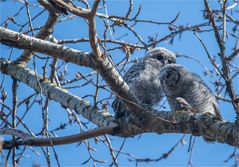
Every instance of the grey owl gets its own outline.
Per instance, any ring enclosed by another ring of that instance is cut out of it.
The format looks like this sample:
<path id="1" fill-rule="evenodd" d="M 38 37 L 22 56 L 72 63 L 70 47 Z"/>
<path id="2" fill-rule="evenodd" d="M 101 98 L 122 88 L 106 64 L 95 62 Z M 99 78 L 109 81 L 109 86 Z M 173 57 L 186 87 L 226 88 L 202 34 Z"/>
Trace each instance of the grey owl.
<path id="1" fill-rule="evenodd" d="M 177 102 L 185 100 L 184 103 L 188 103 L 190 106 L 192 112 L 197 113 L 210 113 L 221 119 L 218 108 L 218 105 L 215 97 L 210 89 L 203 81 L 199 76 L 195 74 L 190 72 L 184 67 L 180 65 L 174 64 L 169 64 L 171 65 L 167 65 L 160 71 L 159 78 L 160 78 L 163 90 L 165 93 L 172 111 L 180 111 L 182 106 Z"/>
<path id="2" fill-rule="evenodd" d="M 151 50 L 146 53 L 145 57 L 142 58 L 127 71 L 123 78 L 127 83 L 132 92 L 137 96 L 141 103 L 151 107 L 159 102 L 162 98 L 163 92 L 161 88 L 161 84 L 159 79 L 155 79 L 159 74 L 160 71 L 164 65 L 172 63 L 176 63 L 176 57 L 174 53 L 164 48 L 160 47 Z M 120 118 L 128 115 L 128 112 L 124 106 L 122 99 L 118 98 L 117 98 L 113 101 L 112 106 L 113 110 L 114 108 L 116 118 Z"/>

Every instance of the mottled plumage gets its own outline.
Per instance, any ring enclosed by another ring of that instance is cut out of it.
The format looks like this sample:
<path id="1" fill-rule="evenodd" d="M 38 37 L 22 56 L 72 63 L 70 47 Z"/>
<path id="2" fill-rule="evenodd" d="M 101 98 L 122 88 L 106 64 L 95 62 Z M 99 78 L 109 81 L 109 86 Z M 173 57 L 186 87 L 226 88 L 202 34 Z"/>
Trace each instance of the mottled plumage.
<path id="1" fill-rule="evenodd" d="M 152 106 L 156 104 L 161 100 L 163 92 L 162 92 L 160 80 L 159 79 L 155 79 L 159 74 L 160 71 L 163 66 L 170 63 L 174 63 L 176 62 L 176 58 L 174 53 L 164 48 L 159 47 L 161 48 L 156 48 L 151 50 L 147 53 L 146 53 L 145 57 L 141 59 L 129 69 L 123 77 L 129 86 L 131 91 L 136 95 L 141 102 L 142 103 L 151 107 Z M 115 117 L 118 118 L 122 117 L 127 115 L 128 111 L 125 109 L 123 101 L 119 98 L 116 98 L 112 104 L 112 106 L 115 112 Z"/>
<path id="2" fill-rule="evenodd" d="M 179 103 L 179 101 L 186 104 L 187 108 L 189 108 L 191 112 L 198 113 L 210 113 L 220 118 L 219 110 L 218 109 L 218 105 L 215 97 L 210 89 L 203 81 L 199 76 L 195 74 L 190 72 L 184 67 L 180 65 L 174 64 L 169 64 L 171 65 L 166 65 L 160 72 L 159 78 L 160 78 L 163 90 L 165 93 L 172 111 L 177 111 L 182 110 L 182 104 Z M 185 100 L 184 102 L 182 101 Z"/>

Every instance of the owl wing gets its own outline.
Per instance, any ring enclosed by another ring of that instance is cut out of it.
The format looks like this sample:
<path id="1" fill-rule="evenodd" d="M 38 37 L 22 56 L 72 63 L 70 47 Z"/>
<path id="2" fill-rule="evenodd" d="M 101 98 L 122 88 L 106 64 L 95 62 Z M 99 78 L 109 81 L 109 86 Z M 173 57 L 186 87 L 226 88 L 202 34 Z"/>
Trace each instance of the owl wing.
<path id="1" fill-rule="evenodd" d="M 127 112 L 123 112 L 126 110 L 123 106 L 124 106 L 122 100 L 119 98 L 115 98 L 115 99 L 112 104 L 112 107 L 115 112 L 115 117 L 116 119 L 119 118 L 126 116 Z"/>
<path id="2" fill-rule="evenodd" d="M 154 81 L 154 77 L 157 76 L 162 65 L 158 60 L 149 58 L 143 58 L 138 61 L 138 63 L 134 64 L 125 74 L 123 78 L 127 83 L 130 89 L 138 98 L 141 103 L 147 105 L 151 106 L 159 102 L 162 97 L 162 92 L 159 80 L 158 82 Z M 118 97 L 117 97 L 112 104 L 112 108 L 113 108 L 116 114 L 116 119 L 118 115 L 124 115 L 127 113 L 127 109 L 124 107 L 123 100 Z"/>
<path id="3" fill-rule="evenodd" d="M 217 101 L 212 91 L 203 81 L 197 74 L 194 74 L 196 82 L 197 82 L 198 86 L 198 90 L 201 90 L 200 93 L 206 96 L 210 97 L 210 101 L 213 107 L 215 115 L 217 119 L 222 120 L 222 118 L 220 114 L 220 111 L 218 106 Z"/>
<path id="4" fill-rule="evenodd" d="M 131 67 L 129 69 L 125 74 L 123 78 L 124 78 L 125 82 L 126 81 L 129 85 L 131 81 L 139 77 L 141 73 L 145 68 L 145 62 L 141 60 L 136 64 L 135 64 Z"/>
<path id="5" fill-rule="evenodd" d="M 135 64 L 131 67 L 129 69 L 125 74 L 123 78 L 124 78 L 125 82 L 126 81 L 130 88 L 134 87 L 134 85 L 136 81 L 139 77 L 141 73 L 145 68 L 145 64 L 143 60 L 142 62 L 142 59 L 136 64 Z M 121 97 L 116 97 L 112 104 L 112 107 L 115 112 L 115 117 L 118 118 L 123 117 L 129 112 L 124 112 L 126 111 L 126 107 L 125 109 L 122 99 L 119 98 Z"/>

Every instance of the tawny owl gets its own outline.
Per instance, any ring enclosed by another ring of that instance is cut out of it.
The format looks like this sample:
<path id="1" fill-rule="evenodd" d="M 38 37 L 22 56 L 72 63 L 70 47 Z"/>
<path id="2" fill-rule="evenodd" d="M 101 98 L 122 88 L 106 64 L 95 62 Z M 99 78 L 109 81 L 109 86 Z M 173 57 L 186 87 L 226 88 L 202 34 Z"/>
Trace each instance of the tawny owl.
<path id="1" fill-rule="evenodd" d="M 198 113 L 210 113 L 218 117 L 219 118 L 221 118 L 219 113 L 218 106 L 216 99 L 209 87 L 207 86 L 199 76 L 195 74 L 190 72 L 184 67 L 180 65 L 176 64 L 169 64 L 162 68 L 160 72 L 159 77 L 161 81 L 162 88 L 165 93 L 172 111 L 177 111 L 182 110 L 182 104 L 180 104 L 180 101 L 188 107 L 183 107 L 190 109 L 191 112 Z"/>
<path id="2" fill-rule="evenodd" d="M 162 99 L 163 93 L 162 89 L 161 88 L 161 84 L 159 79 L 155 79 L 159 74 L 160 71 L 164 65 L 172 63 L 176 63 L 176 57 L 174 53 L 164 48 L 160 47 L 151 50 L 146 53 L 145 57 L 142 58 L 127 71 L 123 78 L 127 83 L 132 92 L 136 95 L 141 102 L 141 103 L 151 107 L 156 104 Z M 112 104 L 112 108 L 114 109 L 115 113 L 115 117 L 118 118 L 123 117 L 128 115 L 128 112 L 125 107 L 122 99 L 118 98 L 116 98 Z"/>

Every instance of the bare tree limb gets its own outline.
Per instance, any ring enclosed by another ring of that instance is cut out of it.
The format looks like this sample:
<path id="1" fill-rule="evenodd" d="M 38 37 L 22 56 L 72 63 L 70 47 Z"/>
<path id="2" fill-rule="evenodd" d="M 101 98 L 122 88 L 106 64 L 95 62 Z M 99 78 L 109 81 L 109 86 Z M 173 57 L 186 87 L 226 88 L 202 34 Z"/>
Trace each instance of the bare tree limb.
<path id="1" fill-rule="evenodd" d="M 95 137 L 102 135 L 109 134 L 114 132 L 116 127 L 114 126 L 104 126 L 106 127 L 102 127 L 87 131 L 88 132 L 81 132 L 81 133 L 68 136 L 60 137 L 39 138 L 35 138 L 21 131 L 14 129 L 6 128 L 0 129 L 0 134 L 5 135 L 15 135 L 18 137 L 22 138 L 24 140 L 18 141 L 8 141 L 10 142 L 4 141 L 3 146 L 4 149 L 8 149 L 14 147 L 22 145 L 35 146 L 46 146 L 61 145 L 70 144 Z"/>
<path id="2" fill-rule="evenodd" d="M 232 61 L 237 55 L 238 57 L 239 52 L 239 48 L 238 48 L 236 49 L 235 49 L 233 53 L 229 56 L 227 57 L 227 61 Z"/>
<path id="3" fill-rule="evenodd" d="M 39 52 L 45 54 L 61 59 L 67 62 L 72 62 L 72 63 L 80 65 L 89 67 L 94 66 L 93 60 L 91 59 L 92 55 L 89 53 L 78 51 L 79 50 L 69 48 L 62 45 L 54 44 L 54 43 L 39 39 L 32 37 L 1 27 L 0 28 L 0 42 L 4 44 L 24 49 L 28 49 L 35 52 Z"/>
<path id="4" fill-rule="evenodd" d="M 133 48 L 145 49 L 143 48 L 146 48 L 142 45 L 134 44 L 135 43 L 130 43 L 118 40 L 108 39 L 104 40 L 106 39 L 100 39 L 101 42 L 104 42 L 116 44 L 123 46 L 129 46 Z M 58 40 L 57 43 L 60 44 L 73 43 L 88 42 L 89 42 L 89 38 L 80 38 L 78 39 L 70 39 Z"/>
<path id="5" fill-rule="evenodd" d="M 31 135 L 28 134 L 20 130 L 11 128 L 1 128 L 0 131 L 0 135 L 10 135 L 21 138 L 24 140 L 26 140 L 32 137 L 31 136 Z"/>
<path id="6" fill-rule="evenodd" d="M 122 77 L 114 67 L 110 61 L 105 57 L 98 56 L 96 57 L 89 53 L 83 52 L 60 45 L 32 37 L 1 27 L 0 28 L 0 42 L 5 44 L 19 48 L 25 49 L 29 49 L 33 51 L 38 52 L 52 56 L 63 60 L 69 62 L 83 66 L 90 67 L 98 71 L 105 80 L 108 83 L 112 90 L 124 99 L 127 99 L 129 103 L 130 101 L 137 102 L 139 101 L 131 92 L 127 84 Z M 135 103 L 130 104 L 134 106 Z M 96 55 L 101 55 L 101 53 L 99 54 Z"/>
<path id="7" fill-rule="evenodd" d="M 225 122 L 220 121 L 215 119 L 213 115 L 196 115 L 190 112 L 186 112 L 181 114 L 169 112 L 160 112 L 156 110 L 147 111 L 143 116 L 144 118 L 146 118 L 137 123 L 144 125 L 139 129 L 130 122 L 125 122 L 122 126 L 120 130 L 113 135 L 123 136 L 127 137 L 146 132 L 169 133 L 179 133 L 190 134 L 198 136 L 202 136 L 216 140 L 217 142 L 224 143 L 237 147 L 239 147 L 239 129 L 237 125 L 233 123 Z M 42 89 L 42 94 L 51 99 L 58 102 L 67 108 L 74 109 L 77 113 L 81 114 L 86 118 L 94 123 L 99 126 L 117 126 L 113 117 L 107 112 L 103 110 L 100 110 L 90 105 L 87 101 L 80 98 L 60 88 L 46 80 L 41 79 L 41 77 L 39 76 Z M 39 92 L 40 90 L 39 85 L 36 78 L 35 73 L 27 68 L 19 65 L 11 64 L 4 59 L 0 59 L 0 63 L 1 71 L 25 83 L 29 86 Z"/>
<path id="8" fill-rule="evenodd" d="M 68 3 L 61 0 L 51 0 L 58 4 L 67 8 L 68 11 L 76 15 L 86 19 L 90 16 L 90 11 L 86 10 L 80 10 L 77 8 L 69 4 Z"/>
<path id="9" fill-rule="evenodd" d="M 208 0 L 204 0 L 204 4 L 209 15 L 209 21 L 211 22 L 214 32 L 215 37 L 217 41 L 220 51 L 219 57 L 220 57 L 222 64 L 222 70 L 223 74 L 222 77 L 224 78 L 226 86 L 227 91 L 229 95 L 233 102 L 232 104 L 237 115 L 237 121 L 239 121 L 239 100 L 235 93 L 230 75 L 230 69 L 226 59 L 225 52 L 225 33 L 226 12 L 225 14 L 227 0 L 223 2 L 223 7 L 222 11 L 224 11 L 224 17 L 223 28 L 223 32 L 222 39 L 219 32 L 218 27 L 214 18 L 214 14 L 209 5 Z"/>
<path id="10" fill-rule="evenodd" d="M 55 13 L 51 12 L 49 12 L 49 15 L 47 20 L 45 24 L 35 36 L 35 38 L 44 39 L 46 39 L 49 35 L 53 33 L 53 30 L 54 26 L 56 23 L 59 15 Z M 31 50 L 24 50 L 24 51 L 18 59 L 16 59 L 16 62 L 26 64 L 30 59 L 33 53 Z M 47 3 L 45 0 L 38 0 L 41 5 L 42 5 L 50 11 L 48 8 Z"/>
<path id="11" fill-rule="evenodd" d="M 66 90 L 58 87 L 56 85 L 45 79 L 40 76 L 36 76 L 34 72 L 34 71 L 20 65 L 18 65 L 10 64 L 3 59 L 0 59 L 0 63 L 1 71 L 6 73 L 23 82 L 38 92 L 41 92 L 42 94 L 50 99 L 53 99 L 61 104 L 66 107 L 74 110 L 78 113 L 82 115 L 86 118 L 94 123 L 99 126 L 104 126 L 108 125 L 115 126 L 114 119 L 108 112 L 104 110 L 100 110 L 92 106 L 91 106 L 89 102 L 78 97 L 70 93 Z"/>

